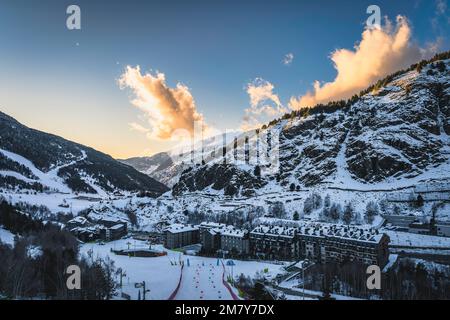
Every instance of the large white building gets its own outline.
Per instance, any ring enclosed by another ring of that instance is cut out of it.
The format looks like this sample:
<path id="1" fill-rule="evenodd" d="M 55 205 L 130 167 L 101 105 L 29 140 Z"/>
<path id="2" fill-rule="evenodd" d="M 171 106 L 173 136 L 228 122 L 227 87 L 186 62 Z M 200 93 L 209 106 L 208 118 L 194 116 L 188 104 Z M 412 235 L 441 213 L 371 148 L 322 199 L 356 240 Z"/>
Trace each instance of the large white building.
<path id="1" fill-rule="evenodd" d="M 365 264 L 375 264 L 382 268 L 387 263 L 389 254 L 388 247 L 389 237 L 373 228 L 366 228 L 358 226 L 351 226 L 327 223 L 309 222 L 292 222 L 288 227 L 285 221 L 280 220 L 278 226 L 276 221 L 272 221 L 270 225 L 262 225 L 255 228 L 250 234 L 250 250 L 253 255 L 270 259 L 290 260 L 295 259 L 303 259 L 307 258 L 318 262 L 325 263 L 332 261 L 340 262 L 351 261 L 359 261 Z"/>

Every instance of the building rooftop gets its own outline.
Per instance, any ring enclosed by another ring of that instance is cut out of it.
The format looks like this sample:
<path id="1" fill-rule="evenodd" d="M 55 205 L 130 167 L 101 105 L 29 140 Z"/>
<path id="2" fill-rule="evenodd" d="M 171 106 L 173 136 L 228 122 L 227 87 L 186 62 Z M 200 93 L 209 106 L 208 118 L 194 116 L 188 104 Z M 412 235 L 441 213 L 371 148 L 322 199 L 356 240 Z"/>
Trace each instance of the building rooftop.
<path id="1" fill-rule="evenodd" d="M 381 240 L 383 234 L 378 233 L 377 229 L 357 226 L 353 226 L 337 224 L 330 224 L 328 223 L 324 224 L 315 222 L 303 225 L 298 227 L 298 234 L 300 235 L 322 237 L 330 237 L 339 238 L 347 240 L 352 240 L 377 243 Z"/>
<path id="2" fill-rule="evenodd" d="M 281 236 L 290 237 L 294 237 L 296 233 L 296 228 L 292 227 L 281 226 L 273 225 L 261 225 L 253 229 L 251 233 L 254 234 L 268 234 Z"/>
<path id="3" fill-rule="evenodd" d="M 199 229 L 198 226 L 191 225 L 177 224 L 172 224 L 165 228 L 165 231 L 167 231 L 171 233 L 178 233 L 191 231 L 195 231 Z"/>
<path id="4" fill-rule="evenodd" d="M 198 226 L 201 228 L 217 228 L 226 227 L 227 225 L 222 223 L 210 222 L 203 222 Z"/>
<path id="5" fill-rule="evenodd" d="M 245 230 L 239 229 L 234 227 L 234 226 L 229 225 L 225 225 L 222 227 L 218 228 L 214 228 L 213 230 L 218 233 L 225 236 L 240 237 L 244 237 L 247 233 L 247 231 Z"/>
<path id="6" fill-rule="evenodd" d="M 85 224 L 88 222 L 86 218 L 82 216 L 78 216 L 74 218 L 67 222 L 70 223 L 76 223 L 84 225 Z"/>
<path id="7" fill-rule="evenodd" d="M 103 217 L 97 221 L 102 222 L 120 223 L 126 223 L 125 221 L 119 218 L 109 217 Z"/>
<path id="8" fill-rule="evenodd" d="M 295 221 L 295 224 L 290 224 L 289 226 L 283 225 L 279 225 L 273 220 L 271 224 L 261 225 L 255 228 L 252 232 L 253 234 L 257 233 L 262 234 L 276 234 L 282 236 L 289 236 L 293 237 L 295 234 L 305 236 L 329 238 L 330 237 L 338 238 L 348 240 L 362 241 L 370 243 L 378 243 L 384 235 L 374 228 L 358 226 L 316 222 L 302 221 Z M 280 224 L 284 224 L 282 220 L 279 220 Z"/>
<path id="9" fill-rule="evenodd" d="M 122 224 L 117 224 L 112 226 L 111 225 L 110 229 L 117 230 L 124 228 L 124 225 Z"/>

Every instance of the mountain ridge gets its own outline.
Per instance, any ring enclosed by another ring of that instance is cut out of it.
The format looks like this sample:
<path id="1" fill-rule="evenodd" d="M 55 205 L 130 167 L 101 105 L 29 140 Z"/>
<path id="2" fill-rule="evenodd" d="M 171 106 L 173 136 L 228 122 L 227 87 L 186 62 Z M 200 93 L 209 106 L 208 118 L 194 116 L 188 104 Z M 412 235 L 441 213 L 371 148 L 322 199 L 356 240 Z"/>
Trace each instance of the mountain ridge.
<path id="1" fill-rule="evenodd" d="M 388 77 L 364 92 L 361 96 L 352 98 L 347 102 L 334 102 L 329 104 L 331 112 L 324 112 L 324 107 L 309 114 L 310 109 L 301 110 L 276 120 L 267 126 L 263 126 L 262 130 L 280 130 L 280 173 L 259 178 L 255 176 L 255 180 L 264 179 L 269 187 L 276 185 L 282 189 L 291 188 L 305 188 L 323 185 L 342 187 L 373 188 L 402 185 L 415 181 L 430 179 L 450 179 L 450 72 L 450 60 L 449 53 L 444 53 L 441 60 L 437 59 L 427 63 L 422 62 L 407 70 Z M 177 195 L 198 190 L 198 186 L 209 185 L 201 179 L 209 169 L 210 164 L 196 166 L 191 170 L 182 173 L 178 182 L 173 188 Z M 240 188 L 249 193 L 248 188 L 235 179 L 233 189 L 239 193 Z M 209 186 L 222 185 L 214 178 L 210 182 Z"/>
<path id="2" fill-rule="evenodd" d="M 90 194 L 122 192 L 148 192 L 156 196 L 168 190 L 166 186 L 150 177 L 139 172 L 133 168 L 115 160 L 110 156 L 94 149 L 65 139 L 56 135 L 30 128 L 22 124 L 12 117 L 0 111 L 0 168 L 2 172 L 0 179 L 3 187 L 26 187 L 32 183 L 36 187 L 30 189 L 41 192 L 45 190 L 86 193 Z"/>
<path id="3" fill-rule="evenodd" d="M 347 100 L 334 101 L 293 111 L 260 127 L 260 131 L 281 129 L 281 135 L 280 174 L 267 178 L 259 185 L 267 185 L 271 179 L 285 188 L 290 185 L 307 187 L 323 184 L 336 184 L 340 187 L 347 182 L 364 189 L 368 185 L 381 183 L 383 188 L 390 182 L 395 182 L 395 176 L 400 176 L 404 179 L 411 179 L 430 170 L 430 164 L 438 165 L 446 161 L 449 143 L 445 141 L 450 133 L 449 110 L 448 77 L 450 52 L 444 52 L 429 60 L 423 60 L 419 62 L 385 77 Z M 190 161 L 188 157 L 183 158 L 184 166 L 175 159 L 170 159 L 171 165 L 164 166 L 164 170 L 158 170 L 158 158 L 161 154 L 140 158 L 141 162 L 151 163 L 151 167 L 138 168 L 143 172 L 166 182 L 178 195 L 185 191 L 204 190 L 196 185 L 204 186 L 209 184 L 204 178 L 214 171 L 226 172 L 229 181 L 245 176 L 247 181 L 252 180 L 251 169 L 244 175 L 240 174 L 234 169 L 203 167 L 197 158 L 191 170 L 185 170 Z M 222 186 L 224 181 L 216 181 L 221 177 L 213 177 L 208 186 Z M 244 189 L 246 194 L 251 193 L 246 182 Z M 133 165 L 132 161 L 121 160 L 125 163 Z M 254 182 L 262 179 L 253 176 Z M 370 137 L 365 130 L 371 133 L 375 138 Z M 401 112 L 406 109 L 413 112 Z M 238 183 L 238 189 L 244 185 Z M 234 177 L 228 176 L 231 171 Z M 171 156 L 169 151 L 165 155 Z"/>

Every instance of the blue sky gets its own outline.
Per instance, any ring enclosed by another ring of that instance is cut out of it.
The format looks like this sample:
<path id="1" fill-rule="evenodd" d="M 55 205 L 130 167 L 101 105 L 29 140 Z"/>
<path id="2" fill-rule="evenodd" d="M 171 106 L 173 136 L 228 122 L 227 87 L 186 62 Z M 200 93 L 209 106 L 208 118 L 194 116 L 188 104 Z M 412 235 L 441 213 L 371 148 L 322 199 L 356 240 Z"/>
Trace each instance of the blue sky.
<path id="1" fill-rule="evenodd" d="M 117 157 L 150 154 L 170 147 L 170 142 L 149 139 L 141 133 L 130 130 L 129 123 L 142 121 L 142 112 L 130 104 L 130 91 L 120 89 L 117 82 L 127 65 L 140 65 L 142 71 L 157 70 L 164 73 L 168 86 L 174 87 L 178 81 L 186 85 L 195 99 L 197 110 L 202 113 L 208 123 L 221 129 L 238 127 L 249 104 L 249 96 L 244 88 L 258 76 L 272 83 L 282 103 L 287 105 L 291 96 L 299 96 L 312 89 L 313 80 L 330 81 L 337 75 L 329 55 L 338 48 L 350 49 L 359 41 L 367 18 L 366 9 L 371 3 L 379 5 L 382 15 L 394 20 L 399 13 L 407 18 L 413 31 L 412 40 L 422 46 L 441 37 L 441 50 L 448 50 L 448 11 L 442 15 L 437 15 L 437 1 L 271 1 L 99 1 L 46 1 L 0 0 L 0 39 L 2 44 L 0 52 L 0 110 L 13 116 L 25 124 L 96 148 Z M 66 27 L 66 7 L 75 3 L 81 7 L 82 30 L 69 31 Z M 295 56 L 289 67 L 281 63 L 287 52 Z"/>

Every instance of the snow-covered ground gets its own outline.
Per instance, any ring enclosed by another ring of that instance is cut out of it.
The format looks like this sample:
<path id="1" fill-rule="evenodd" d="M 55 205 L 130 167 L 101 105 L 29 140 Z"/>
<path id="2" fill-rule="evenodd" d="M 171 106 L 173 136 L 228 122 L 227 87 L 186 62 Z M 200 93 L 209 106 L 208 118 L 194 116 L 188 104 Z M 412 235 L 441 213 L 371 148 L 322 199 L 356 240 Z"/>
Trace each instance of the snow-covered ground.
<path id="1" fill-rule="evenodd" d="M 425 248 L 430 248 L 445 249 L 450 250 L 450 238 L 444 237 L 425 235 L 403 232 L 386 230 L 382 232 L 385 232 L 390 238 L 390 245 L 393 246 L 416 247 Z"/>
<path id="2" fill-rule="evenodd" d="M 13 235 L 10 231 L 6 230 L 0 226 L 0 238 L 1 242 L 10 245 L 14 245 L 14 233 Z"/>
<path id="3" fill-rule="evenodd" d="M 216 263 L 211 260 L 205 261 L 198 257 L 189 257 L 189 265 L 185 264 L 183 271 L 183 276 L 179 290 L 175 298 L 177 300 L 232 300 L 232 296 L 222 283 L 223 267 L 221 263 Z"/>
<path id="4" fill-rule="evenodd" d="M 114 249 L 122 249 L 127 248 L 129 243 L 132 248 L 149 248 L 145 242 L 131 239 L 122 239 L 101 245 L 97 244 L 82 244 L 80 254 L 88 255 L 88 251 L 92 250 L 93 258 L 109 256 L 115 263 L 116 267 L 121 268 L 127 273 L 123 280 L 123 286 L 122 291 L 130 295 L 132 299 L 138 299 L 138 291 L 143 289 L 135 288 L 135 283 L 146 281 L 146 288 L 150 290 L 145 299 L 167 300 L 177 286 L 181 273 L 180 261 L 184 262 L 183 276 L 180 288 L 175 299 L 199 299 L 228 300 L 232 298 L 228 291 L 222 283 L 223 268 L 221 260 L 217 266 L 217 258 L 210 258 L 195 256 L 187 256 L 179 252 L 165 249 L 160 244 L 151 248 L 167 251 L 167 256 L 147 258 L 132 257 L 116 255 L 109 250 Z M 281 271 L 282 266 L 263 262 L 234 260 L 235 266 L 225 266 L 225 279 L 232 273 L 236 279 L 241 273 L 247 276 L 255 276 L 256 272 L 261 272 L 269 277 L 275 275 Z"/>
<path id="5" fill-rule="evenodd" d="M 0 153 L 1 153 L 8 158 L 29 169 L 32 173 L 32 174 L 38 178 L 38 182 L 51 189 L 52 190 L 61 192 L 70 193 L 71 189 L 64 183 L 62 178 L 57 175 L 59 169 L 70 166 L 86 158 L 86 154 L 84 150 L 81 150 L 82 156 L 78 159 L 70 162 L 63 165 L 52 168 L 49 172 L 44 172 L 35 167 L 35 165 L 29 160 L 15 153 L 0 149 Z M 17 177 L 17 173 L 6 171 L 2 171 L 2 175 L 12 175 Z M 31 180 L 22 176 L 20 179 L 26 181 Z M 32 180 L 30 181 L 37 182 Z"/>
<path id="6" fill-rule="evenodd" d="M 318 298 L 323 296 L 323 292 L 319 291 L 303 289 L 296 278 L 291 280 L 282 282 L 279 286 L 293 291 L 293 293 L 297 293 L 297 295 L 291 294 L 290 296 L 289 294 L 285 295 L 288 300 L 318 300 Z M 361 300 L 361 299 L 349 296 L 340 295 L 336 294 L 331 294 L 331 297 L 337 300 Z M 306 295 L 303 298 L 303 292 Z"/>

